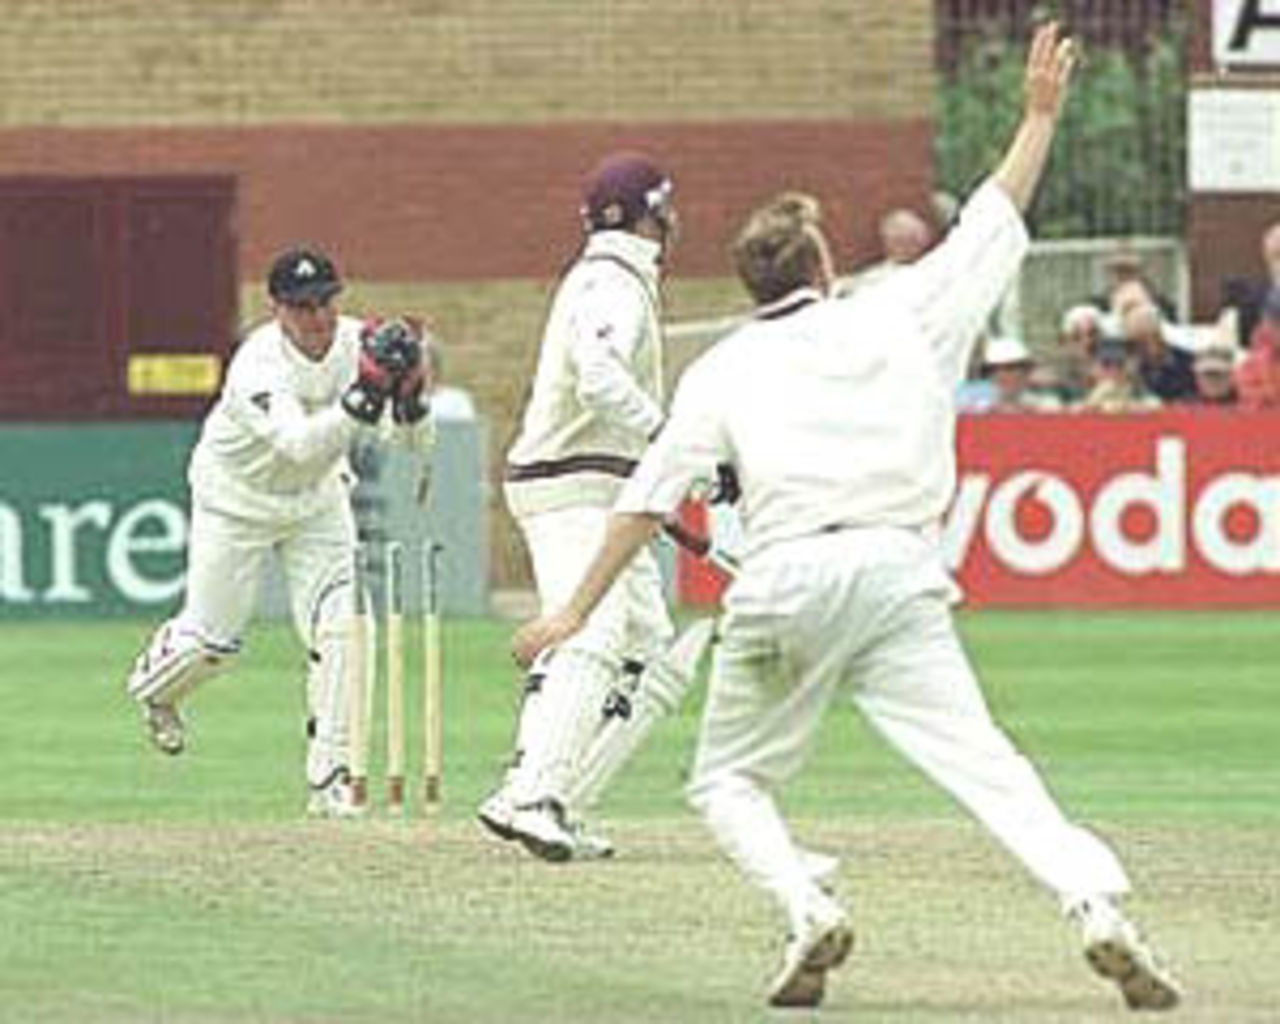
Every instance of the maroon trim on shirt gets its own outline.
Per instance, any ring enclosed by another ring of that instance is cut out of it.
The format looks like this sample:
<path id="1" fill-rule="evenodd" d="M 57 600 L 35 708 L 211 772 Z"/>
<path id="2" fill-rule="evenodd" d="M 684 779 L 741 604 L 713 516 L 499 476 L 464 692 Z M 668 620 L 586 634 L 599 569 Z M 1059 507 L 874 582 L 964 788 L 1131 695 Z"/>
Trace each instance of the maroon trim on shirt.
<path id="1" fill-rule="evenodd" d="M 583 472 L 594 472 L 621 478 L 629 477 L 638 464 L 637 460 L 620 456 L 604 454 L 581 454 L 553 460 L 544 460 L 521 464 L 507 464 L 504 479 L 509 482 L 521 482 L 553 478 Z"/>

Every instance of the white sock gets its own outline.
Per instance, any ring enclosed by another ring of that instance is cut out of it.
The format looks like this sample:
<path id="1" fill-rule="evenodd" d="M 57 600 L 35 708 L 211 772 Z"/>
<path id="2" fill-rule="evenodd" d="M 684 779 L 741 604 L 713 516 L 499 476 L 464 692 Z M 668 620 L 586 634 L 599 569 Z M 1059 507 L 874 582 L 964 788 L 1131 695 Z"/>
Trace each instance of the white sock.
<path id="1" fill-rule="evenodd" d="M 793 842 L 772 798 L 752 782 L 740 777 L 722 777 L 716 780 L 695 785 L 690 794 L 692 801 L 707 822 L 720 846 L 752 882 L 773 896 L 795 929 L 813 901 L 826 899 L 810 878 L 800 852 Z"/>

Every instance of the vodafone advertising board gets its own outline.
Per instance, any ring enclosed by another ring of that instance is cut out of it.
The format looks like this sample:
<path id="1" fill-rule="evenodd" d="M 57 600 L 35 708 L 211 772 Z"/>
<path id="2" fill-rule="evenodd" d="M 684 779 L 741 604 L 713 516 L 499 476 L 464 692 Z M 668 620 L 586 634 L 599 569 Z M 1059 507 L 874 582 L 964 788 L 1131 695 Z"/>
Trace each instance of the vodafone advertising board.
<path id="1" fill-rule="evenodd" d="M 945 525 L 945 556 L 972 605 L 1024 605 L 1191 607 L 1280 605 L 1280 415 L 1189 410 L 1125 416 L 1044 415 L 963 417 L 958 428 L 959 484 Z M 677 578 L 682 597 L 695 604 L 716 600 L 720 580 L 682 555 Z"/>

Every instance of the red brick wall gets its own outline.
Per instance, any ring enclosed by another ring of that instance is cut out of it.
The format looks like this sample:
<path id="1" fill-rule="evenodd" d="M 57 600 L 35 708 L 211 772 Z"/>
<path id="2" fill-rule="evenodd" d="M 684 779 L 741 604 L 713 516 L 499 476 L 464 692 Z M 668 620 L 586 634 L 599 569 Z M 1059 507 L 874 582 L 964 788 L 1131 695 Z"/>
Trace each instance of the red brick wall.
<path id="1" fill-rule="evenodd" d="M 825 201 L 844 262 L 874 256 L 874 217 L 890 205 L 918 203 L 930 186 L 930 122 L 918 119 L 779 123 L 738 122 L 654 124 L 620 127 L 603 125 L 316 127 L 137 129 L 27 129 L 8 132 L 0 152 L 0 175 L 133 175 L 163 167 L 166 173 L 214 173 L 238 176 L 242 281 L 257 280 L 273 251 L 288 239 L 305 238 L 333 247 L 352 277 L 373 280 L 461 280 L 551 276 L 577 239 L 578 183 L 600 153 L 619 147 L 648 149 L 666 163 L 675 175 L 684 228 L 674 270 L 681 275 L 725 276 L 725 245 L 750 206 L 783 187 L 808 188 Z"/>
<path id="2" fill-rule="evenodd" d="M 165 0 L 157 4 L 59 0 L 22 3 L 0 38 L 0 175 L 227 174 L 236 176 L 242 316 L 256 314 L 260 279 L 272 252 L 290 239 L 306 238 L 332 247 L 352 282 L 348 302 L 432 306 L 445 333 L 448 376 L 473 390 L 488 419 L 495 463 L 512 426 L 551 281 L 577 241 L 577 182 L 601 152 L 621 146 L 649 148 L 674 169 L 685 230 L 674 263 L 670 307 L 679 316 L 713 314 L 742 299 L 728 278 L 725 249 L 736 224 L 753 203 L 782 188 L 806 188 L 824 200 L 839 260 L 846 266 L 875 256 L 874 222 L 891 205 L 927 206 L 932 164 L 934 0 L 791 0 L 778 4 L 673 0 L 489 0 Z M 515 582 L 526 572 L 494 490 L 496 581 Z"/>

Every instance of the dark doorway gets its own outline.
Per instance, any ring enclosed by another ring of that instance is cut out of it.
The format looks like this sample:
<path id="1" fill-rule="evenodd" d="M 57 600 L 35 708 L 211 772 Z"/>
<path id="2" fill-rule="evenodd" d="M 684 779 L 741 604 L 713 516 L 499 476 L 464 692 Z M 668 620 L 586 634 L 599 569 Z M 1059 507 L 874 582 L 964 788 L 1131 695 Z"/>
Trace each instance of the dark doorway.
<path id="1" fill-rule="evenodd" d="M 150 360 L 169 367 L 222 365 L 231 349 L 237 322 L 235 179 L 228 177 L 122 178 L 0 178 L 0 419 L 37 421 L 193 417 L 207 406 L 210 396 L 204 387 L 191 387 L 191 374 L 152 375 L 131 389 L 130 363 Z"/>

